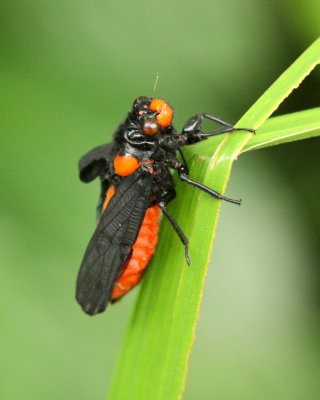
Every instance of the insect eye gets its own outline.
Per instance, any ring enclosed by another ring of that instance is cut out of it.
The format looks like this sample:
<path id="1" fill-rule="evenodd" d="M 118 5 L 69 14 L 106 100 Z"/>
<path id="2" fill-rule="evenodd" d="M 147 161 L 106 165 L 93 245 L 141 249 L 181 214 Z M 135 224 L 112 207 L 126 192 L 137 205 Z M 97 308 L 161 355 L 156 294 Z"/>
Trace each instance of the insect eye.
<path id="1" fill-rule="evenodd" d="M 173 110 L 167 103 L 160 99 L 153 99 L 150 104 L 150 109 L 157 112 L 157 117 L 156 117 L 158 122 L 161 127 L 166 127 L 170 125 L 172 121 L 173 117 Z"/>
<path id="2" fill-rule="evenodd" d="M 159 131 L 160 127 L 158 121 L 155 119 L 150 118 L 143 121 L 142 126 L 141 126 L 143 133 L 149 136 L 151 136 L 156 135 Z"/>

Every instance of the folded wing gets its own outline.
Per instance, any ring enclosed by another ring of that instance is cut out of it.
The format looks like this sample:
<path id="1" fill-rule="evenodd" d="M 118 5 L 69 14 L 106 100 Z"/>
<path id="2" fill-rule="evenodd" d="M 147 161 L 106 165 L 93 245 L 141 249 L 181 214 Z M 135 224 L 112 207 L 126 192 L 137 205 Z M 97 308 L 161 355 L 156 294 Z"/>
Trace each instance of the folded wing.
<path id="1" fill-rule="evenodd" d="M 78 276 L 77 282 L 76 297 L 78 302 L 86 313 L 93 315 L 104 311 L 111 296 L 114 285 L 131 253 L 132 246 L 137 238 L 145 213 L 150 203 L 150 199 L 152 183 L 152 174 L 140 168 L 131 175 L 123 179 L 121 183 L 117 186 L 115 193 L 109 202 L 107 208 L 102 214 L 95 232 L 89 243 L 82 262 Z"/>

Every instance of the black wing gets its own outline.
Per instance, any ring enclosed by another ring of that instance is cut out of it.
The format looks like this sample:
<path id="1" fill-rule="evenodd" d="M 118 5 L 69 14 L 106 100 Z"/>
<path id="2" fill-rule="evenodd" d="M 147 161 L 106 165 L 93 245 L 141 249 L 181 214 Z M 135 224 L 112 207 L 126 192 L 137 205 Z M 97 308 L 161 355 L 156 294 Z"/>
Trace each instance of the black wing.
<path id="1" fill-rule="evenodd" d="M 81 265 L 77 281 L 76 298 L 83 309 L 88 314 L 93 315 L 104 311 L 111 297 L 114 285 L 119 276 L 126 261 L 131 253 L 131 249 L 137 237 L 146 211 L 150 204 L 150 198 L 152 183 L 152 174 L 139 168 L 138 170 L 123 180 L 117 188 L 106 209 L 101 216 L 99 223 L 93 236 L 89 243 Z"/>
<path id="2" fill-rule="evenodd" d="M 112 149 L 113 143 L 108 143 L 110 144 L 105 144 L 97 147 L 93 149 L 82 157 L 79 162 L 79 170 L 80 180 L 87 183 L 91 181 L 102 174 L 106 168 L 113 158 Z"/>
<path id="3" fill-rule="evenodd" d="M 101 180 L 101 191 L 97 207 L 97 223 L 101 217 L 102 206 L 105 199 L 106 192 L 110 184 L 109 180 L 113 173 L 112 163 L 114 156 L 112 149 L 114 143 L 109 143 L 97 147 L 93 149 L 82 157 L 79 162 L 79 174 L 80 180 L 86 183 L 90 182 L 99 176 Z"/>

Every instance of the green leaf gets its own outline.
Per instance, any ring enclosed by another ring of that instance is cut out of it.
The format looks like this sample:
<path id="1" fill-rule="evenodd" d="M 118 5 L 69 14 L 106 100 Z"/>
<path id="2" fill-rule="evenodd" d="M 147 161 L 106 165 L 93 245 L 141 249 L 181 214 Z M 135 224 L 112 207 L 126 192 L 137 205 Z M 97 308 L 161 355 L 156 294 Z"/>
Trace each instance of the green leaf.
<path id="1" fill-rule="evenodd" d="M 320 107 L 312 109 L 298 112 L 286 115 L 275 117 L 268 120 L 265 123 L 259 130 L 259 134 L 253 136 L 243 149 L 242 153 L 250 150 L 254 150 L 274 145 L 291 142 L 297 140 L 301 140 L 320 135 Z"/>
<path id="2" fill-rule="evenodd" d="M 117 365 L 109 393 L 109 399 L 134 399 L 173 400 L 181 397 L 185 382 L 188 360 L 194 339 L 195 328 L 198 319 L 203 287 L 216 230 L 221 202 L 211 198 L 204 193 L 179 181 L 177 185 L 178 198 L 168 207 L 190 241 L 190 256 L 192 264 L 189 268 L 186 264 L 183 247 L 169 223 L 163 218 L 159 245 L 156 254 L 143 282 L 128 329 Z M 285 131 L 285 123 L 289 121 L 290 125 L 294 130 L 294 122 L 299 122 L 295 115 L 276 118 L 254 136 L 246 132 L 236 132 L 192 146 L 186 150 L 192 178 L 209 186 L 220 192 L 224 192 L 228 181 L 233 162 L 243 150 L 247 150 L 273 143 L 289 141 L 290 131 Z M 285 98 L 290 94 L 320 61 L 320 39 L 304 52 L 258 100 L 235 126 L 255 128 L 259 128 Z M 299 130 L 308 129 L 308 113 L 314 120 L 309 135 L 318 134 L 319 114 L 317 110 L 304 111 Z M 217 148 L 212 154 L 215 143 Z M 298 137 L 298 133 L 290 139 Z"/>

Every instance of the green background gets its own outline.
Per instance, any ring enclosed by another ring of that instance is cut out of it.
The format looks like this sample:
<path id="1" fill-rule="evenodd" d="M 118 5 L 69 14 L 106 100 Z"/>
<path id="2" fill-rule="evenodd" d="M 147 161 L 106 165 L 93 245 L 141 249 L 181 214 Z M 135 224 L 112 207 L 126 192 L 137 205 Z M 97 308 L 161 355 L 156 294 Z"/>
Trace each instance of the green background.
<path id="1" fill-rule="evenodd" d="M 177 129 L 194 113 L 205 111 L 235 122 L 293 60 L 318 36 L 320 8 L 318 1 L 231 1 L 119 2 L 95 1 L 0 1 L 1 73 L 0 77 L 1 169 L 0 283 L 1 303 L 1 399 L 104 399 L 137 290 L 102 315 L 90 318 L 83 314 L 74 300 L 74 282 L 85 247 L 95 225 L 95 207 L 99 189 L 97 183 L 87 186 L 80 183 L 77 176 L 77 161 L 81 155 L 96 145 L 109 141 L 114 130 L 138 95 L 152 95 L 156 73 L 160 76 L 156 93 L 175 107 Z M 222 209 L 212 266 L 209 271 L 194 349 L 192 354 L 184 399 L 318 399 L 320 395 L 320 308 L 319 231 L 320 225 L 319 138 L 244 154 L 235 165 L 228 191 L 229 196 L 244 199 L 241 208 L 225 204 Z M 315 71 L 280 108 L 278 114 L 319 106 L 319 72 Z"/>

